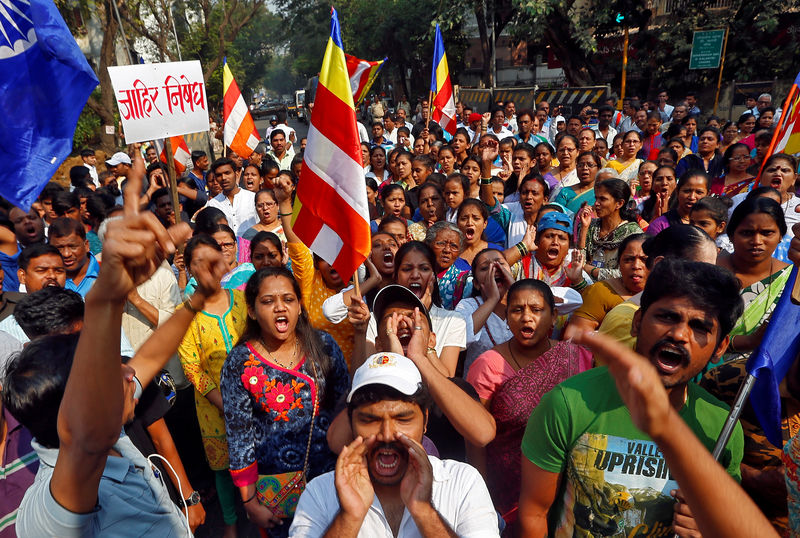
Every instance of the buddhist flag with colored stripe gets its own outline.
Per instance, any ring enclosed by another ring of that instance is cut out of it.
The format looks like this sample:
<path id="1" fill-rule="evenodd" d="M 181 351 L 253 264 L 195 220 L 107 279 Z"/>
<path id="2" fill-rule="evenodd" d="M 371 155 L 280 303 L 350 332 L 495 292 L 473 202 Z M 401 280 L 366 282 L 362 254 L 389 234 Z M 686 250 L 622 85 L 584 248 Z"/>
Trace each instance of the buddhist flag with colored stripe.
<path id="1" fill-rule="evenodd" d="M 438 123 L 443 129 L 454 136 L 457 128 L 453 89 L 451 81 L 441 32 L 438 24 L 436 24 L 435 42 L 430 91 L 434 94 L 433 103 L 432 120 Z"/>
<path id="2" fill-rule="evenodd" d="M 250 156 L 260 141 L 260 136 L 255 126 L 254 121 L 235 81 L 232 73 L 225 58 L 223 65 L 223 80 L 224 96 L 223 100 L 224 116 L 224 144 L 235 152 L 241 157 L 246 159 Z"/>
<path id="3" fill-rule="evenodd" d="M 379 61 L 369 61 L 359 59 L 351 55 L 345 54 L 349 78 L 355 105 L 360 104 L 367 95 L 387 58 Z"/>
<path id="4" fill-rule="evenodd" d="M 762 164 L 762 170 L 759 172 L 763 172 L 763 167 L 768 157 L 777 153 L 784 153 L 795 155 L 800 154 L 800 72 L 796 78 L 790 90 L 783 107 L 781 115 L 775 128 L 771 142 Z"/>
<path id="5" fill-rule="evenodd" d="M 361 157 L 361 152 L 353 99 L 337 13 L 332 8 L 331 31 L 322 63 L 303 159 L 303 166 L 298 183 L 293 219 L 294 231 L 311 250 L 329 263 L 345 279 L 349 279 L 371 250 L 368 206 Z"/>
<path id="6" fill-rule="evenodd" d="M 191 158 L 191 153 L 182 135 L 170 137 L 176 174 L 180 175 L 184 173 Z M 166 151 L 166 146 L 163 139 L 155 140 L 156 150 L 159 156 L 159 160 L 164 163 L 168 163 Z"/>

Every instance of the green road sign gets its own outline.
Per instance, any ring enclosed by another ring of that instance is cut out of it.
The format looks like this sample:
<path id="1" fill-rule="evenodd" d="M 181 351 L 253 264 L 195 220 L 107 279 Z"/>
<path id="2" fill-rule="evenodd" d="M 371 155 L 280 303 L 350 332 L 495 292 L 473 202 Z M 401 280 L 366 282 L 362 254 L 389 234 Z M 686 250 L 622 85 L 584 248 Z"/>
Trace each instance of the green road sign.
<path id="1" fill-rule="evenodd" d="M 725 29 L 701 31 L 694 31 L 689 69 L 714 69 L 719 68 L 725 33 Z"/>

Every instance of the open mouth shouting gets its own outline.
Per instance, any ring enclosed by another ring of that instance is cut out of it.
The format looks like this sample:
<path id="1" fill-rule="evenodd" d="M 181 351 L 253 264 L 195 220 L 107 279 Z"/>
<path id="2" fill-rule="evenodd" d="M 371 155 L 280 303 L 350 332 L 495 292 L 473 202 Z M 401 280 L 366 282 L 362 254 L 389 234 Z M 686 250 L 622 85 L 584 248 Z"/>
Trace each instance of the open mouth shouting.
<path id="1" fill-rule="evenodd" d="M 529 340 L 533 338 L 535 334 L 535 329 L 536 329 L 535 325 L 528 324 L 523 326 L 519 329 L 520 335 L 523 339 Z"/>
<path id="2" fill-rule="evenodd" d="M 654 345 L 650 353 L 650 356 L 654 365 L 661 374 L 667 375 L 671 375 L 689 364 L 690 359 L 688 351 L 682 346 L 672 343 L 667 340 L 661 340 Z"/>
<path id="3" fill-rule="evenodd" d="M 282 315 L 275 318 L 275 326 L 278 333 L 283 334 L 287 333 L 289 329 L 289 321 L 287 316 Z"/>
<path id="4" fill-rule="evenodd" d="M 370 460 L 370 470 L 373 477 L 377 482 L 391 483 L 395 483 L 403 477 L 407 464 L 408 457 L 407 450 L 398 444 L 394 443 L 384 443 L 372 450 Z"/>
<path id="5" fill-rule="evenodd" d="M 467 226 L 469 227 L 465 227 L 463 231 L 465 239 L 470 242 L 476 238 L 476 229 L 471 226 Z"/>
<path id="6" fill-rule="evenodd" d="M 421 282 L 411 282 L 407 284 L 408 289 L 414 293 L 418 298 L 422 298 L 423 294 L 424 294 L 424 290 L 423 286 Z"/>
<path id="7" fill-rule="evenodd" d="M 393 271 L 394 267 L 394 256 L 391 251 L 387 251 L 383 253 L 382 261 L 384 268 L 388 271 Z"/>

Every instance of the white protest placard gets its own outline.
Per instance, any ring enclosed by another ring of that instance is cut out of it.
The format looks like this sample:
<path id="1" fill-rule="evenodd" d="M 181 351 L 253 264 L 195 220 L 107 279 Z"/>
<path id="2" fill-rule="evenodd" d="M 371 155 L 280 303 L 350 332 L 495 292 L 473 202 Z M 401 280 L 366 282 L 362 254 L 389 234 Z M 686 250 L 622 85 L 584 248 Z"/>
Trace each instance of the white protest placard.
<path id="1" fill-rule="evenodd" d="M 126 143 L 140 142 L 209 130 L 209 120 L 203 74 L 200 61 L 191 61 L 108 67 L 123 126 Z"/>

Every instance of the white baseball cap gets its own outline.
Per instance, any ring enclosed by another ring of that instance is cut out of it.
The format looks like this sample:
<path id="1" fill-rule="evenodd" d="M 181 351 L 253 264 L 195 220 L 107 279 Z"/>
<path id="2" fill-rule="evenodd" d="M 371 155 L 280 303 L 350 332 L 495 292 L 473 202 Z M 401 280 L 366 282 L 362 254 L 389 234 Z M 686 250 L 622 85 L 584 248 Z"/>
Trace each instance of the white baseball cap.
<path id="1" fill-rule="evenodd" d="M 105 161 L 107 165 L 111 166 L 115 166 L 121 164 L 126 164 L 131 165 L 132 163 L 131 159 L 126 153 L 122 152 L 118 152 L 113 154 L 111 158 Z"/>
<path id="2" fill-rule="evenodd" d="M 422 377 L 414 362 L 404 356 L 390 352 L 379 352 L 369 357 L 356 371 L 353 377 L 352 386 L 347 398 L 348 404 L 354 393 L 359 389 L 365 386 L 375 384 L 386 385 L 405 395 L 410 396 L 416 393 L 422 383 Z"/>

